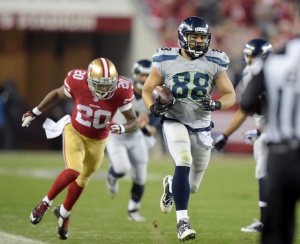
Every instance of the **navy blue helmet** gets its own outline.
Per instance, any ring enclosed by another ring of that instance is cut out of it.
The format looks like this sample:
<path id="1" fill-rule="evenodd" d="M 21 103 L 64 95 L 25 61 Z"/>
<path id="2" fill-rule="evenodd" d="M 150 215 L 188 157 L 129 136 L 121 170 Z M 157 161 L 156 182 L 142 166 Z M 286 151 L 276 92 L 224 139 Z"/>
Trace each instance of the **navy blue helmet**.
<path id="1" fill-rule="evenodd" d="M 138 87 L 141 91 L 142 90 L 145 80 L 139 80 L 137 76 L 137 74 L 144 74 L 148 76 L 150 74 L 152 66 L 152 62 L 150 60 L 146 59 L 141 59 L 133 64 L 131 71 L 132 77 L 134 81 L 134 85 Z"/>
<path id="2" fill-rule="evenodd" d="M 200 57 L 205 53 L 207 52 L 210 45 L 211 39 L 211 34 L 210 29 L 207 23 L 204 19 L 201 18 L 196 16 L 191 16 L 193 17 L 189 17 L 182 21 L 178 28 L 178 43 L 180 47 L 181 48 L 188 52 L 192 57 L 196 58 Z M 188 35 L 190 34 L 197 34 L 206 35 L 206 41 L 201 42 L 197 42 L 194 48 L 192 50 L 189 44 Z"/>
<path id="3" fill-rule="evenodd" d="M 244 61 L 246 65 L 249 64 L 248 57 L 251 56 L 256 58 L 259 57 L 263 57 L 267 54 L 272 51 L 272 45 L 267 41 L 266 40 L 257 38 L 250 41 L 246 44 L 243 50 L 244 57 Z"/>

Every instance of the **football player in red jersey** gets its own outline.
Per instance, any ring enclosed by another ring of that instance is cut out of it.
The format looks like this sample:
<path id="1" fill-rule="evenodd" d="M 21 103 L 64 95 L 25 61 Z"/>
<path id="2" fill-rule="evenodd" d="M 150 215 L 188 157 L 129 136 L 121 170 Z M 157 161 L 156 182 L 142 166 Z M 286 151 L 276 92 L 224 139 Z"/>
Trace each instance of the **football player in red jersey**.
<path id="1" fill-rule="evenodd" d="M 53 211 L 58 220 L 58 233 L 61 239 L 68 239 L 68 226 L 70 213 L 74 205 L 79 198 L 94 172 L 99 168 L 102 162 L 107 138 L 110 132 L 120 134 L 133 131 L 138 128 L 137 118 L 132 107 L 133 93 L 132 83 L 124 78 L 119 76 L 114 64 L 109 60 L 105 58 L 97 58 L 90 63 L 87 69 L 75 69 L 70 71 L 64 81 L 64 85 L 48 93 L 38 106 L 24 114 L 22 120 L 22 127 L 27 127 L 36 117 L 62 99 L 70 98 L 74 100 L 74 109 L 70 119 L 64 119 L 65 123 L 60 123 L 61 131 L 63 134 L 63 151 L 66 168 L 57 177 L 47 194 L 31 213 L 30 220 L 32 224 L 38 224 L 59 193 L 68 187 L 67 193 L 63 203 L 59 206 L 54 207 Z M 118 109 L 126 119 L 126 124 L 115 124 L 112 119 Z"/>

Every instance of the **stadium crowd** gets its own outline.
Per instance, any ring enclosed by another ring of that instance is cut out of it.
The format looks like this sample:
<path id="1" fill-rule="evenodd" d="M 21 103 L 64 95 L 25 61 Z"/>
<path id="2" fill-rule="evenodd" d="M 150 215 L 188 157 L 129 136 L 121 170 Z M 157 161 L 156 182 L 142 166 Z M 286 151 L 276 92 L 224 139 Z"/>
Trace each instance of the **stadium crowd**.
<path id="1" fill-rule="evenodd" d="M 228 73 L 233 83 L 238 82 L 241 72 L 242 56 L 241 51 L 245 43 L 254 38 L 260 37 L 269 41 L 275 49 L 283 44 L 293 36 L 292 30 L 289 27 L 293 19 L 293 10 L 292 5 L 286 2 L 278 0 L 225 0 L 221 1 L 215 0 L 206 0 L 202 1 L 192 0 L 143 0 L 143 6 L 148 20 L 147 22 L 150 27 L 157 31 L 163 45 L 168 46 L 178 46 L 177 41 L 177 32 L 174 32 L 180 21 L 188 16 L 199 16 L 205 19 L 208 23 L 213 34 L 211 46 L 226 52 L 231 60 L 231 64 L 229 68 Z"/>

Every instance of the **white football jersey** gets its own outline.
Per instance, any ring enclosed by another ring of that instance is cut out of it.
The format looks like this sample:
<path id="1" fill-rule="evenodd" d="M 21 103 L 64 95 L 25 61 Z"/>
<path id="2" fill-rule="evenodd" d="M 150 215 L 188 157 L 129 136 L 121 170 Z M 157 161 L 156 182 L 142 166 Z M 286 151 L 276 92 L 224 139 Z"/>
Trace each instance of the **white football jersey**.
<path id="1" fill-rule="evenodd" d="M 189 60 L 183 57 L 179 53 L 180 48 L 159 48 L 152 57 L 153 62 L 152 63 L 164 79 L 164 85 L 173 91 L 176 99 L 174 106 L 169 109 L 165 116 L 179 121 L 184 124 L 196 129 L 199 128 L 209 127 L 211 120 L 211 112 L 202 110 L 199 105 L 199 101 L 201 97 L 206 97 L 211 98 L 212 93 L 215 85 L 214 80 L 217 76 L 228 68 L 229 60 L 228 56 L 222 51 L 211 49 L 201 57 L 194 60 Z"/>

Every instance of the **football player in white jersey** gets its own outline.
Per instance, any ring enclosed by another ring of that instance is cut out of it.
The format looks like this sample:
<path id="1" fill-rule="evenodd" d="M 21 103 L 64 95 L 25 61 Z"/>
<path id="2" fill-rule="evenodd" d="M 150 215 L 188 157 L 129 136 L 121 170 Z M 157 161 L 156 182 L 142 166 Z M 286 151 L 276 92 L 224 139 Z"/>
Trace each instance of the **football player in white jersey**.
<path id="1" fill-rule="evenodd" d="M 264 220 L 267 204 L 265 191 L 266 167 L 267 147 L 264 140 L 265 136 L 262 132 L 262 128 L 265 121 L 265 116 L 257 114 L 254 114 L 255 123 L 257 128 L 246 132 L 244 135 L 244 141 L 248 144 L 253 144 L 254 159 L 256 160 L 256 165 L 255 176 L 258 181 L 259 189 L 259 200 L 258 204 L 260 208 L 260 220 L 254 219 L 254 222 L 250 225 L 242 228 L 241 231 L 246 232 L 262 232 L 263 224 L 263 218 Z M 264 57 L 272 51 L 272 45 L 266 40 L 258 38 L 250 41 L 246 44 L 243 51 L 244 61 L 246 65 L 243 71 L 242 85 L 243 89 L 245 88 L 252 77 L 252 71 L 255 67 L 256 62 L 260 57 Z M 230 123 L 223 133 L 217 137 L 214 146 L 216 150 L 220 151 L 224 148 L 229 136 L 241 126 L 248 116 L 244 111 L 239 108 L 232 119 Z"/>
<path id="2" fill-rule="evenodd" d="M 160 201 L 160 205 L 162 212 L 166 213 L 170 212 L 174 201 L 176 209 L 178 240 L 183 241 L 196 239 L 196 231 L 190 227 L 188 208 L 190 193 L 197 193 L 204 173 L 209 163 L 213 141 L 211 137 L 211 130 L 213 126 L 211 119 L 211 112 L 215 110 L 226 110 L 235 103 L 235 92 L 232 84 L 226 72 L 230 60 L 225 53 L 219 50 L 210 49 L 211 34 L 209 26 L 205 20 L 196 16 L 191 16 L 182 21 L 178 28 L 178 41 L 180 48 L 159 48 L 152 57 L 153 68 L 145 83 L 143 94 L 143 99 L 148 109 L 156 116 L 161 116 L 163 123 L 163 133 L 166 145 L 174 162 L 175 170 L 173 176 L 169 175 L 164 178 L 163 183 L 164 191 Z M 163 84 L 173 92 L 175 98 L 164 104 L 160 104 L 160 96 L 155 101 L 152 97 L 152 92 L 155 87 Z M 215 86 L 220 94 L 220 98 L 215 101 L 212 100 L 212 94 Z"/>
<path id="3" fill-rule="evenodd" d="M 150 73 L 152 65 L 151 60 L 143 59 L 134 63 L 131 71 L 133 80 L 134 92 L 135 97 L 132 103 L 135 110 L 138 116 L 139 129 L 131 133 L 119 135 L 111 134 L 108 138 L 106 149 L 111 163 L 106 183 L 108 190 L 111 194 L 113 198 L 119 189 L 118 180 L 129 172 L 133 182 L 131 189 L 131 197 L 128 203 L 128 219 L 132 221 L 145 221 L 144 217 L 140 215 L 139 211 L 144 191 L 146 181 L 148 160 L 149 160 L 148 149 L 154 145 L 155 140 L 153 136 L 156 132 L 156 127 L 159 122 L 159 118 L 153 115 L 148 115 L 148 111 L 143 102 L 142 95 L 142 90 L 147 77 Z M 125 118 L 121 113 L 116 113 L 113 119 L 113 121 L 119 124 L 124 122 Z"/>

